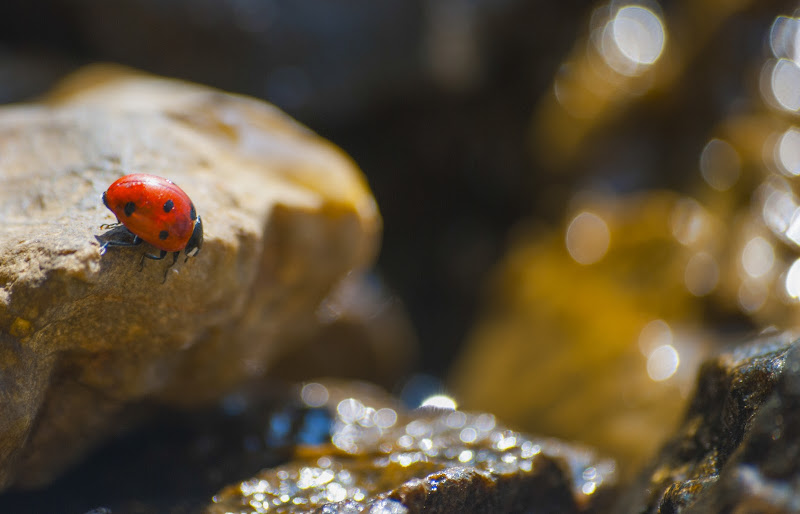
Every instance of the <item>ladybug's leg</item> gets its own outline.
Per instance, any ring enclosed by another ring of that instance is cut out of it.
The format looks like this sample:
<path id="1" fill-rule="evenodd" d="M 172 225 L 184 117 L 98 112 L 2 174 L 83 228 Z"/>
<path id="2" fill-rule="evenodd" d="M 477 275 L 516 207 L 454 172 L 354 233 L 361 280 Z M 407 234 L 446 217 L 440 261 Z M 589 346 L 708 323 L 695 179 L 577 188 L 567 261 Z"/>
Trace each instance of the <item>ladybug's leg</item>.
<path id="1" fill-rule="evenodd" d="M 178 252 L 173 252 L 173 260 L 165 270 L 164 277 L 162 284 L 166 282 L 167 276 L 169 271 L 176 263 L 180 254 L 180 251 L 176 251 Z"/>
<path id="2" fill-rule="evenodd" d="M 161 250 L 159 255 L 157 256 L 152 254 L 144 253 L 140 261 L 140 267 L 139 271 L 141 272 L 143 269 L 144 263 L 144 259 L 147 258 L 153 260 L 160 260 L 164 259 L 168 252 L 164 250 Z"/>
<path id="3" fill-rule="evenodd" d="M 108 247 L 116 246 L 119 247 L 128 247 L 137 246 L 141 244 L 143 240 L 137 236 L 133 236 L 133 240 L 129 241 L 117 240 L 109 240 L 102 244 L 100 248 L 100 254 L 103 255 L 106 251 Z"/>
<path id="4" fill-rule="evenodd" d="M 168 252 L 164 250 L 161 250 L 158 256 L 144 253 L 140 262 L 140 271 L 142 271 L 144 263 L 144 259 L 147 258 L 153 260 L 161 260 L 165 258 Z M 169 269 L 173 267 L 177 261 L 180 251 L 176 252 L 173 252 L 173 260 L 167 267 L 165 271 L 163 283 L 165 284 Z"/>
<path id="5" fill-rule="evenodd" d="M 118 222 L 114 223 L 108 224 L 102 224 L 99 228 L 104 230 L 118 227 L 123 224 Z"/>

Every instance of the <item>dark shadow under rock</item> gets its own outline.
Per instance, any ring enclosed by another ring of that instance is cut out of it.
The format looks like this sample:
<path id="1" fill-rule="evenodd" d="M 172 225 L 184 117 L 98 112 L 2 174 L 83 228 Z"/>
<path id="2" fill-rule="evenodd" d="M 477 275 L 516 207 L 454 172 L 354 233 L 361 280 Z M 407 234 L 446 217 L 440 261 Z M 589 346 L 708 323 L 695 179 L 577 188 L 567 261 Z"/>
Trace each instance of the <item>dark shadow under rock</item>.
<path id="1" fill-rule="evenodd" d="M 91 454 L 82 462 L 46 488 L 34 491 L 17 491 L 0 493 L 0 513 L 35 514 L 46 512 L 80 514 L 95 509 L 105 508 L 112 514 L 187 514 L 199 512 L 215 492 L 234 477 L 246 477 L 266 466 L 279 464 L 289 458 L 294 441 L 289 437 L 272 437 L 270 431 L 274 419 L 300 419 L 310 410 L 297 404 L 286 404 L 285 388 L 275 385 L 263 389 L 256 395 L 240 393 L 229 395 L 215 406 L 187 411 L 168 409 L 148 413 L 148 423 L 125 435 L 116 437 Z"/>

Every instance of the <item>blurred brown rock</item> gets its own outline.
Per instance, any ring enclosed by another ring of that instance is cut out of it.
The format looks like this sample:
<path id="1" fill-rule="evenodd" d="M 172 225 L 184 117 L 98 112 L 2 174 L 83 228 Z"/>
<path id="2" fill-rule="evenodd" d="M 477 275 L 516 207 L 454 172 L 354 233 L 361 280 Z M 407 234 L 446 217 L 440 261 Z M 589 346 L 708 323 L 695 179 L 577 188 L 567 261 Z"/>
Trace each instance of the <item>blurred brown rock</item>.
<path id="1" fill-rule="evenodd" d="M 375 255 L 381 223 L 376 205 L 358 169 L 342 152 L 265 103 L 197 86 L 109 68 L 90 68 L 70 77 L 40 104 L 6 106 L 0 112 L 0 487 L 43 485 L 103 438 L 123 427 L 134 403 L 149 402 L 172 405 L 193 405 L 215 397 L 251 377 L 261 375 L 286 351 L 284 335 L 311 313 L 344 274 L 369 265 Z M 205 245 L 197 257 L 179 265 L 162 285 L 163 263 L 148 262 L 141 273 L 137 272 L 141 249 L 113 248 L 100 257 L 101 224 L 115 221 L 99 199 L 112 180 L 133 172 L 146 172 L 171 178 L 191 196 L 205 224 Z"/>
<path id="2" fill-rule="evenodd" d="M 288 349 L 275 364 L 269 377 L 295 381 L 313 376 L 324 376 L 333 374 L 337 377 L 367 380 L 387 388 L 395 386 L 418 361 L 417 339 L 402 302 L 374 273 L 354 273 L 344 278 L 321 303 L 316 311 L 307 313 L 307 323 L 296 323 L 287 335 Z"/>

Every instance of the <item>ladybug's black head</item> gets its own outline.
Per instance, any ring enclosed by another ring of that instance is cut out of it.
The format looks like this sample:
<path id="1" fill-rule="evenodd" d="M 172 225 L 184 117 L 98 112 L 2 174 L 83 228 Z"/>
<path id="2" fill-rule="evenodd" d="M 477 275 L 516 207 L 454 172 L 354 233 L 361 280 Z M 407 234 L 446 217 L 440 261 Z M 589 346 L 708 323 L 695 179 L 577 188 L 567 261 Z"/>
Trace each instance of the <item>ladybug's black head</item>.
<path id="1" fill-rule="evenodd" d="M 201 248 L 203 243 L 203 230 L 201 218 L 198 216 L 195 221 L 193 232 L 185 248 L 185 253 L 187 257 L 197 255 Z"/>
<path id="2" fill-rule="evenodd" d="M 103 192 L 102 199 L 103 202 L 106 207 L 110 209 L 110 207 L 108 203 L 107 196 L 106 192 Z"/>

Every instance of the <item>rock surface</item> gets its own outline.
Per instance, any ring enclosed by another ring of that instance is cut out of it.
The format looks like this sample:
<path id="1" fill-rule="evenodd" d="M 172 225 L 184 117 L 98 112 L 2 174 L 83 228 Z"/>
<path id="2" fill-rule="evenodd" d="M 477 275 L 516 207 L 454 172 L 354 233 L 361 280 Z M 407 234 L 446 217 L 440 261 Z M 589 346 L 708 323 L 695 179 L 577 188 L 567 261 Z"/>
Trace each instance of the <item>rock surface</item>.
<path id="1" fill-rule="evenodd" d="M 679 430 L 623 498 L 615 512 L 688 513 L 758 512 L 787 513 L 800 511 L 800 459 L 800 343 L 789 334 L 772 333 L 755 342 L 724 354 L 704 364 L 701 370 L 695 395 Z"/>
<path id="2" fill-rule="evenodd" d="M 291 513 L 449 513 L 522 512 L 553 513 L 594 512 L 606 504 L 616 485 L 615 465 L 612 460 L 598 458 L 592 451 L 551 439 L 536 438 L 506 429 L 490 414 L 473 414 L 447 409 L 423 408 L 408 412 L 383 393 L 365 384 L 322 383 L 314 382 L 303 385 L 301 397 L 306 406 L 329 413 L 331 430 L 326 444 L 298 446 L 293 459 L 287 464 L 260 472 L 254 477 L 228 487 L 215 496 L 207 514 L 276 512 Z M 307 423 L 300 427 L 299 432 L 313 432 Z"/>
<path id="3" fill-rule="evenodd" d="M 284 336 L 294 323 L 307 319 L 331 288 L 348 272 L 369 265 L 376 251 L 381 222 L 376 205 L 359 171 L 339 150 L 265 103 L 205 88 L 109 68 L 89 68 L 67 79 L 39 104 L 7 106 L 0 113 L 0 486 L 30 487 L 46 483 L 98 441 L 125 426 L 127 420 L 138 415 L 132 404 L 192 405 L 212 399 L 252 376 L 262 375 L 286 349 Z M 99 199 L 113 179 L 136 171 L 169 177 L 191 196 L 205 224 L 205 244 L 199 256 L 179 265 L 162 285 L 163 262 L 150 262 L 138 273 L 141 249 L 112 248 L 101 257 L 100 244 L 107 235 L 98 226 L 116 221 Z"/>

